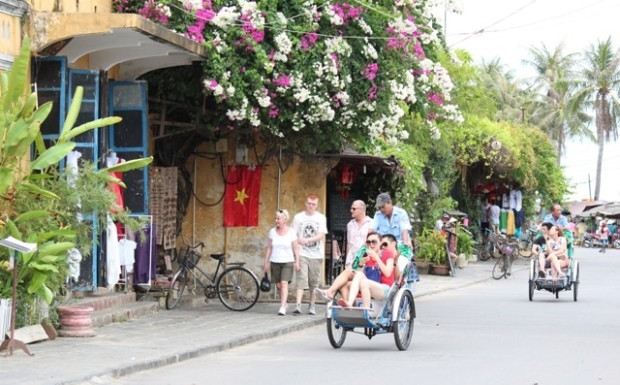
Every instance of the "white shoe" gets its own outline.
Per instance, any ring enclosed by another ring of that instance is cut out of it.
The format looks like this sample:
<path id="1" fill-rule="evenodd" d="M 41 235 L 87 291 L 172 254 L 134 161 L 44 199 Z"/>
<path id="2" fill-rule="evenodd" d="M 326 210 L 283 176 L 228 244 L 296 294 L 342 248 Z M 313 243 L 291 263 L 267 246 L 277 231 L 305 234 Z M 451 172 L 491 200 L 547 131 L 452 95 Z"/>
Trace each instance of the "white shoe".
<path id="1" fill-rule="evenodd" d="M 279 309 L 278 314 L 279 315 L 283 316 L 286 315 L 286 307 L 284 306 Z"/>
<path id="2" fill-rule="evenodd" d="M 316 315 L 316 309 L 314 304 L 310 304 L 308 310 L 308 314 L 312 315 Z"/>

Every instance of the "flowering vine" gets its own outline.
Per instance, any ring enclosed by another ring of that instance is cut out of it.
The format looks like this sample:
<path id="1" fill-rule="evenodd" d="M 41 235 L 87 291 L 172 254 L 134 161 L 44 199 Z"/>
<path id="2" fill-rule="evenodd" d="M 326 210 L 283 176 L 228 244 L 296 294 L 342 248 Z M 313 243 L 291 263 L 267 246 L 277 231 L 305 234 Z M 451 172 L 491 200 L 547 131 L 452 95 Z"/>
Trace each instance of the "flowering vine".
<path id="1" fill-rule="evenodd" d="M 433 137 L 440 136 L 436 125 L 439 120 L 462 120 L 458 109 L 450 103 L 450 93 L 453 86 L 448 73 L 434 58 L 434 54 L 443 49 L 426 0 L 377 0 L 364 6 L 357 2 L 317 0 L 274 0 L 270 2 L 209 0 L 185 0 L 176 6 L 172 2 L 172 16 L 161 17 L 163 8 L 152 5 L 157 0 L 148 0 L 143 6 L 149 10 L 140 14 L 173 29 L 191 39 L 204 44 L 207 52 L 204 64 L 204 92 L 214 97 L 220 110 L 215 128 L 232 127 L 266 131 L 280 137 L 329 132 L 339 141 L 362 140 L 383 140 L 390 144 L 408 138 L 409 132 L 404 128 L 403 119 L 411 113 L 423 118 Z"/>

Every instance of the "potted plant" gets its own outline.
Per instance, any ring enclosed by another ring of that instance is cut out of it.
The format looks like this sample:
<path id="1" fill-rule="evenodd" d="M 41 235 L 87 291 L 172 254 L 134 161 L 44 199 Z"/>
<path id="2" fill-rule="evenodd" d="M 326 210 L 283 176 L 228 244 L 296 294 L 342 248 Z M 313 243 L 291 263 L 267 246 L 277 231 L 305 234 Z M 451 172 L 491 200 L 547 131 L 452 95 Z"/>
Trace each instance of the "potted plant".
<path id="1" fill-rule="evenodd" d="M 429 261 L 429 273 L 440 275 L 449 275 L 449 269 L 446 258 L 446 239 L 439 230 L 424 230 L 419 240 L 419 244 L 420 246 L 418 254 L 419 258 Z"/>
<path id="2" fill-rule="evenodd" d="M 458 254 L 457 263 L 457 267 L 461 268 L 466 267 L 469 260 L 468 256 L 472 255 L 474 251 L 474 241 L 472 235 L 468 232 L 459 227 L 457 233 L 457 250 Z"/>

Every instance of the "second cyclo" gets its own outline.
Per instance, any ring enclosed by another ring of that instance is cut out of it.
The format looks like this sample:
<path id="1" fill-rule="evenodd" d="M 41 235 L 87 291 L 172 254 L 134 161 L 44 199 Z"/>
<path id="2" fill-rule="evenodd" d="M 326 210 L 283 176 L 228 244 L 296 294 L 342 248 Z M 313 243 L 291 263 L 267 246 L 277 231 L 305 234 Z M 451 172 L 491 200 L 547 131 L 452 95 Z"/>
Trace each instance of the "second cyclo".
<path id="1" fill-rule="evenodd" d="M 180 268 L 173 276 L 166 298 L 166 308 L 170 310 L 177 306 L 188 284 L 194 282 L 203 289 L 205 295 L 208 299 L 218 297 L 224 306 L 233 311 L 244 311 L 249 309 L 257 302 L 259 294 L 259 281 L 255 274 L 243 266 L 244 262 L 227 264 L 231 267 L 221 267 L 225 262 L 225 254 L 211 254 L 210 257 L 218 261 L 217 268 L 211 276 L 197 266 L 202 256 L 196 249 L 205 247 L 202 242 L 195 246 L 187 246 L 180 262 Z M 207 283 L 203 282 L 202 278 L 206 279 Z M 222 273 L 218 274 L 222 268 Z"/>

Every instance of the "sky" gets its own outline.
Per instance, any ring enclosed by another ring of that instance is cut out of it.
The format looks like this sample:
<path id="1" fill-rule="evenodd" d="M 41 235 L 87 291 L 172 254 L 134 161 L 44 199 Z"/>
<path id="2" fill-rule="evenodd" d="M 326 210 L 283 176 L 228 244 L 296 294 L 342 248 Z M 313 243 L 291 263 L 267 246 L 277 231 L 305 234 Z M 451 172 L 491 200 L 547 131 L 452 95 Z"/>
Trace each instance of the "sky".
<path id="1" fill-rule="evenodd" d="M 550 51 L 560 44 L 564 44 L 564 53 L 583 52 L 592 44 L 611 36 L 616 48 L 620 48 L 620 1 L 615 0 L 456 0 L 453 1 L 460 10 L 461 14 L 447 13 L 444 24 L 444 13 L 441 9 L 437 13 L 440 22 L 446 26 L 447 42 L 451 49 L 461 48 L 470 52 L 476 62 L 487 61 L 497 57 L 510 69 L 517 78 L 526 79 L 531 78 L 535 73 L 522 61 L 528 58 L 528 48 L 534 46 L 540 47 L 543 42 Z M 598 146 L 587 141 L 573 140 L 566 147 L 566 152 L 561 163 L 569 180 L 573 187 L 573 193 L 567 196 L 567 200 L 580 200 L 594 197 Z M 600 200 L 620 201 L 620 176 L 615 171 L 619 168 L 615 165 L 620 161 L 620 142 L 608 142 L 604 150 Z M 592 124 L 591 129 L 596 130 Z"/>

